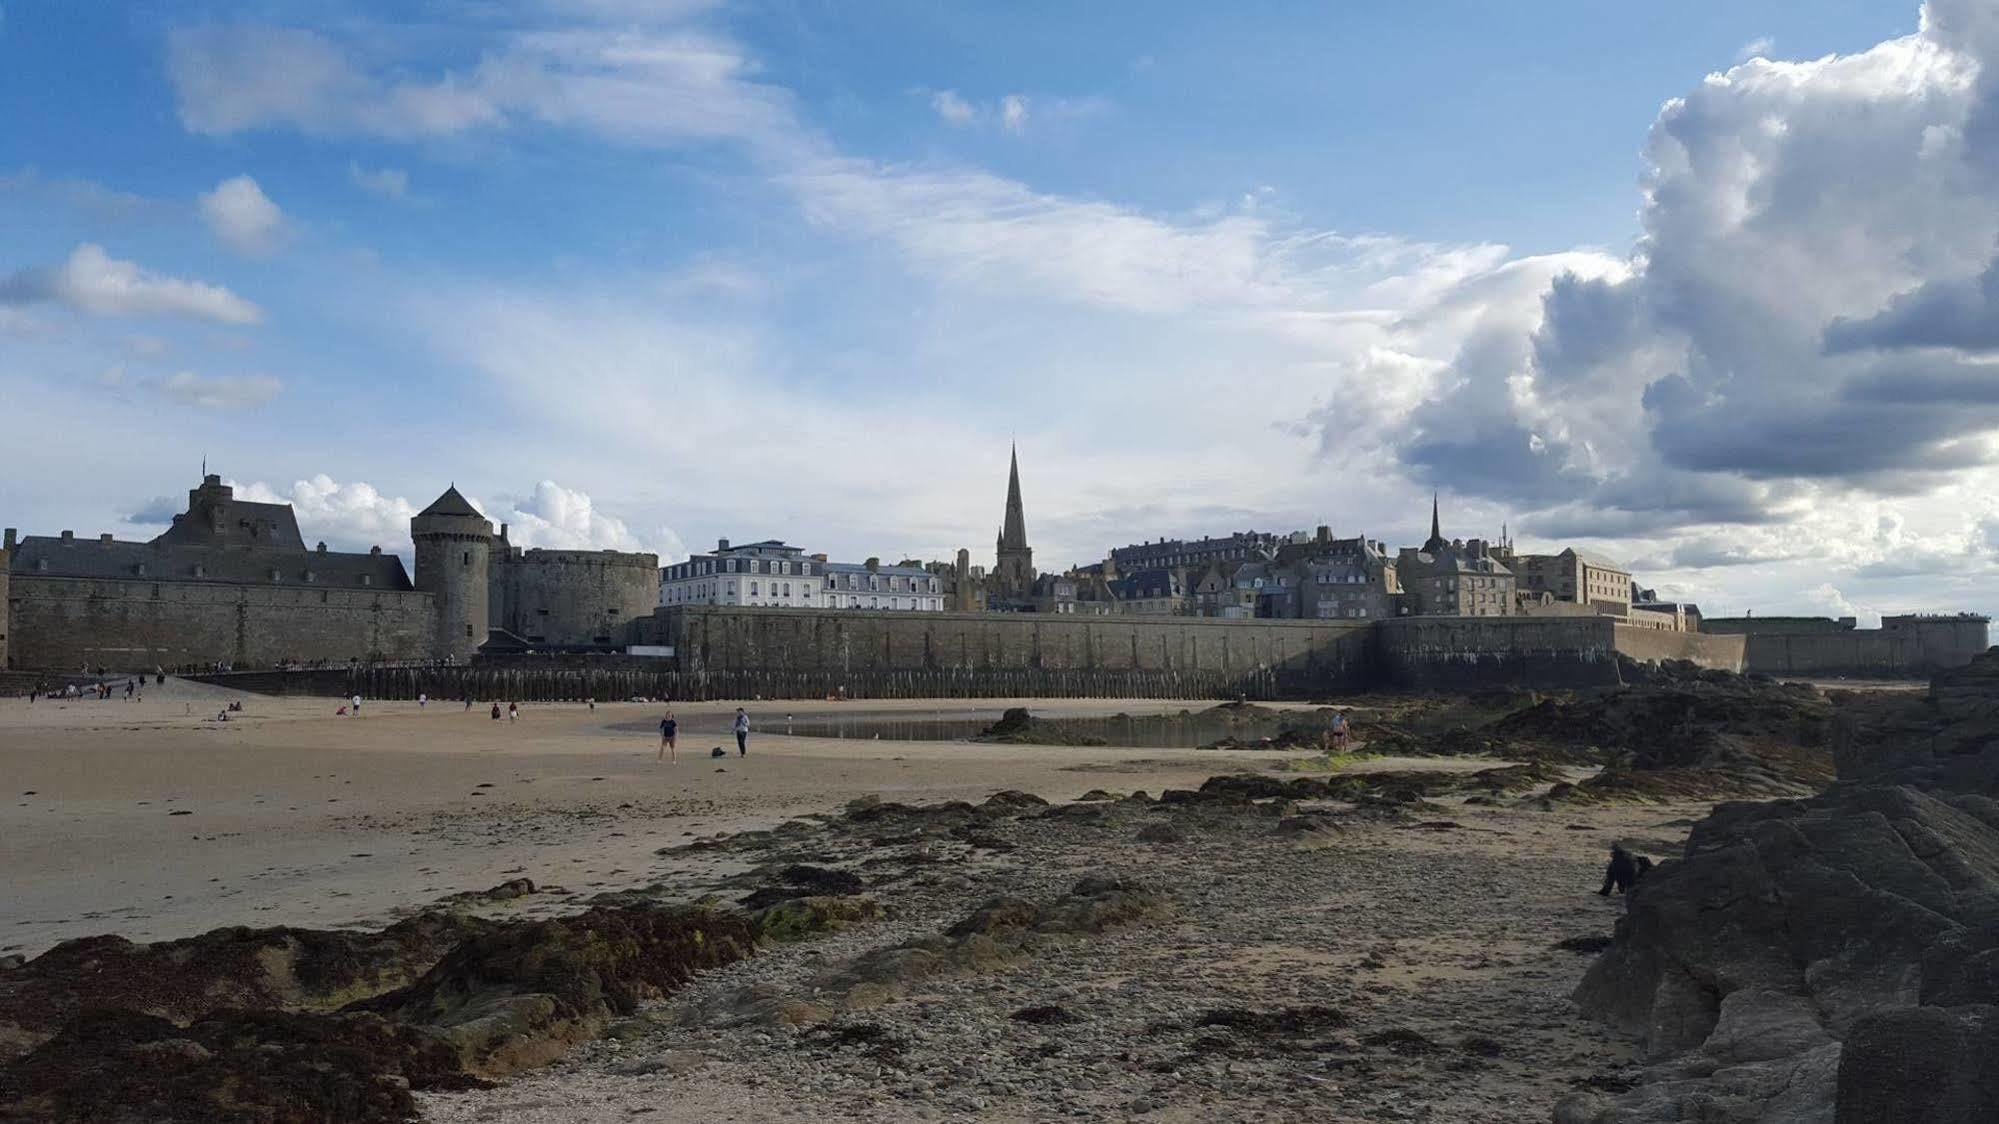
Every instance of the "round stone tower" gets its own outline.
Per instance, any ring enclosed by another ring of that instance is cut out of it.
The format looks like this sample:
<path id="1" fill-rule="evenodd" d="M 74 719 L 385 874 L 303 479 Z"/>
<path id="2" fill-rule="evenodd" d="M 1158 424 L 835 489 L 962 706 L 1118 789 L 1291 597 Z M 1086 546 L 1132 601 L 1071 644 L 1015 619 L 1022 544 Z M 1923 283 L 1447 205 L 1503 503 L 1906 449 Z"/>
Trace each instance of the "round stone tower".
<path id="1" fill-rule="evenodd" d="M 489 555 L 493 537 L 492 525 L 453 486 L 410 522 L 415 554 L 414 587 L 434 597 L 434 622 L 431 655 L 464 663 L 486 641 L 489 624 Z"/>

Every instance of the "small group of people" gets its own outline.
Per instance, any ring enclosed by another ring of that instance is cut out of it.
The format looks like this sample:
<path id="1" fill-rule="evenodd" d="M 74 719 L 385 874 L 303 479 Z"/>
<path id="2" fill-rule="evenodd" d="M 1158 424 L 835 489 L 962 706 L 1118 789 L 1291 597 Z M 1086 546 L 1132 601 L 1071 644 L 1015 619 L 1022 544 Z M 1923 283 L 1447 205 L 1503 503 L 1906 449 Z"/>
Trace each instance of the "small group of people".
<path id="1" fill-rule="evenodd" d="M 516 702 L 510 701 L 506 707 L 505 716 L 509 722 L 517 721 L 519 716 L 519 708 Z M 502 717 L 502 711 L 499 703 L 496 699 L 491 705 L 490 718 L 496 721 Z"/>
<path id="2" fill-rule="evenodd" d="M 678 724 L 676 714 L 670 708 L 662 718 L 659 725 L 661 739 L 658 760 L 677 762 L 677 744 Z M 738 707 L 731 723 L 740 757 L 747 757 L 747 742 L 750 730 L 750 721 L 745 709 Z M 723 752 L 718 748 L 713 752 L 719 756 Z"/>

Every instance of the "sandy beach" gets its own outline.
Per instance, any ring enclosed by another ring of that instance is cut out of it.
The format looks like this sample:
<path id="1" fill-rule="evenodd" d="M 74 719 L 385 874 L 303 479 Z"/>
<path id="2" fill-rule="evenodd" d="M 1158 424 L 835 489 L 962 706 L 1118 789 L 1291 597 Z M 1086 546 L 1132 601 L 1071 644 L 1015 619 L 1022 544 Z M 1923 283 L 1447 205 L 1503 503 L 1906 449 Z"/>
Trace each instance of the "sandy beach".
<path id="1" fill-rule="evenodd" d="M 173 939 L 223 925 L 345 926 L 383 923 L 440 898 L 523 876 L 584 894 L 656 881 L 659 848 L 703 836 L 767 826 L 868 794 L 912 802 L 981 798 L 1005 788 L 1066 800 L 1093 788 L 1148 789 L 1190 785 L 1236 764 L 1211 751 L 790 738 L 779 733 L 787 716 L 988 712 L 1019 704 L 1047 716 L 1163 712 L 1210 703 L 1025 700 L 746 703 L 755 725 L 749 757 L 738 759 L 726 730 L 736 702 L 677 706 L 682 730 L 678 763 L 657 763 L 656 703 L 542 704 L 524 707 L 519 722 L 493 721 L 484 706 L 371 701 L 358 719 L 336 717 L 338 699 L 249 697 L 173 679 L 136 701 L 0 699 L 0 770 L 8 799 L 0 807 L 0 856 L 10 890 L 0 902 L 0 954 L 36 954 L 66 938 L 109 932 L 137 940 Z M 214 718 L 231 699 L 246 705 L 225 724 Z M 707 756 L 716 744 L 729 747 L 726 761 Z"/>

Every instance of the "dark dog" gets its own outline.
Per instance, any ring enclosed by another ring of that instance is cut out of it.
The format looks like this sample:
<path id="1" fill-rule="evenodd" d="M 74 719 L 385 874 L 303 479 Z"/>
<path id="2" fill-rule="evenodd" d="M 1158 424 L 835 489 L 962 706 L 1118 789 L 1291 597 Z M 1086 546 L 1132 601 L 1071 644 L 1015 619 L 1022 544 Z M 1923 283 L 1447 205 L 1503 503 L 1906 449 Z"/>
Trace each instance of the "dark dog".
<path id="1" fill-rule="evenodd" d="M 1609 896 L 1614 886 L 1619 894 L 1627 893 L 1654 865 L 1648 857 L 1635 856 L 1620 845 L 1613 844 L 1602 887 L 1597 892 L 1599 896 Z"/>

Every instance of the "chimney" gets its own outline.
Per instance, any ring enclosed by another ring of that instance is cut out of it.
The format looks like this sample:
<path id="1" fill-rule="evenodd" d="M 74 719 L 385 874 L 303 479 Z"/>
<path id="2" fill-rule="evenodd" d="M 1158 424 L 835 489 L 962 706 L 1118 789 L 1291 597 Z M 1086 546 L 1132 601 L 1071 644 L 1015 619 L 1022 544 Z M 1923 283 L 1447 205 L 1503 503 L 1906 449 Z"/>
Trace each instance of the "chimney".
<path id="1" fill-rule="evenodd" d="M 379 545 L 371 546 L 370 553 L 371 556 L 380 556 L 382 551 Z"/>
<path id="2" fill-rule="evenodd" d="M 74 531 L 66 529 L 60 532 L 60 539 L 64 545 L 72 545 L 74 541 Z"/>
<path id="3" fill-rule="evenodd" d="M 4 538 L 0 538 L 0 549 L 11 551 L 15 548 L 17 541 L 17 528 L 4 528 Z"/>
<path id="4" fill-rule="evenodd" d="M 816 562 L 825 563 L 829 561 L 829 557 L 825 552 L 810 554 L 810 558 Z"/>
<path id="5" fill-rule="evenodd" d="M 730 541 L 726 538 L 718 538 L 717 551 L 720 552 L 727 551 L 730 547 Z"/>
<path id="6" fill-rule="evenodd" d="M 1332 538 L 1331 528 L 1327 525 L 1319 525 L 1316 529 L 1316 539 L 1318 543 L 1323 544 L 1331 543 Z"/>
<path id="7" fill-rule="evenodd" d="M 108 544 L 114 542 L 112 533 L 101 533 L 99 537 L 100 543 Z"/>
<path id="8" fill-rule="evenodd" d="M 872 573 L 878 571 L 880 565 L 880 561 L 879 557 L 869 557 L 864 564 L 867 571 Z"/>
<path id="9" fill-rule="evenodd" d="M 317 553 L 323 554 L 327 553 L 328 549 L 326 542 L 321 541 L 317 543 L 316 550 Z"/>

